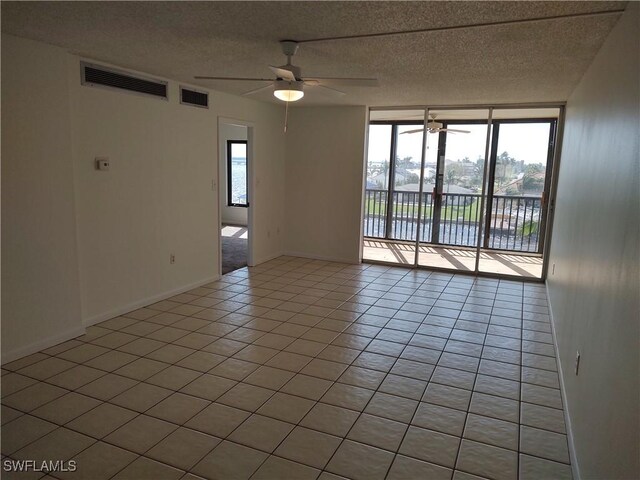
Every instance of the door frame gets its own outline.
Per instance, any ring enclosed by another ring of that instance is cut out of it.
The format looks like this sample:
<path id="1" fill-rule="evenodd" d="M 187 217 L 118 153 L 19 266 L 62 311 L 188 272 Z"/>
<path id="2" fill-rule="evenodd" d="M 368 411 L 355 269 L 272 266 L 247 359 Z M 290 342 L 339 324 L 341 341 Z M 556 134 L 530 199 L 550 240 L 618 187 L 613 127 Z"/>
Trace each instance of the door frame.
<path id="1" fill-rule="evenodd" d="M 216 176 L 212 188 L 216 195 L 217 207 L 217 221 L 218 263 L 217 267 L 218 275 L 222 276 L 222 243 L 221 239 L 222 223 L 222 202 L 220 196 L 221 181 L 227 182 L 227 177 L 222 172 L 222 167 L 221 150 L 226 157 L 226 143 L 222 146 L 220 131 L 221 125 L 228 125 L 246 127 L 247 131 L 247 200 L 248 204 L 247 209 L 247 266 L 254 266 L 254 237 L 253 233 L 254 217 L 254 206 L 255 200 L 253 196 L 255 191 L 254 184 L 255 144 L 254 140 L 255 132 L 255 125 L 253 122 L 221 116 L 217 116 L 217 130 L 216 134 L 217 140 L 216 169 L 215 167 Z"/>

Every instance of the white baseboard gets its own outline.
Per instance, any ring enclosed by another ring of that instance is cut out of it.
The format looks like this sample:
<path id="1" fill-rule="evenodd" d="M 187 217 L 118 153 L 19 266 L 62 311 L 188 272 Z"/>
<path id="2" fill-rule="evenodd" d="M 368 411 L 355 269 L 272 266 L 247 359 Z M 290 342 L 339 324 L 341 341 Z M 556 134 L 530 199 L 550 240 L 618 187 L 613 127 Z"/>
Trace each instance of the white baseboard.
<path id="1" fill-rule="evenodd" d="M 556 331 L 556 327 L 552 308 L 550 300 L 548 281 L 545 281 L 545 287 L 546 293 L 553 339 L 556 356 L 558 364 L 558 371 L 565 423 L 570 457 L 573 480 L 580 480 L 581 478 L 579 466 L 576 453 L 568 401 L 567 400 L 564 377 L 558 345 Z"/>
<path id="2" fill-rule="evenodd" d="M 86 326 L 90 326 L 146 306 L 158 302 L 187 291 L 218 280 L 220 279 L 220 275 L 215 275 L 215 276 L 186 285 L 155 295 L 127 304 L 109 311 L 98 314 L 85 319 L 83 323 Z"/>
<path id="3" fill-rule="evenodd" d="M 353 264 L 360 264 L 359 259 L 335 257 L 331 256 L 327 256 L 298 252 L 287 251 L 283 255 L 294 257 L 298 257 L 325 261 L 342 263 Z"/>
<path id="4" fill-rule="evenodd" d="M 17 348 L 8 352 L 3 352 L 1 359 L 2 364 L 8 363 L 18 359 L 48 348 L 85 334 L 86 330 L 84 326 L 78 326 L 54 336 L 39 340 L 25 346 Z"/>

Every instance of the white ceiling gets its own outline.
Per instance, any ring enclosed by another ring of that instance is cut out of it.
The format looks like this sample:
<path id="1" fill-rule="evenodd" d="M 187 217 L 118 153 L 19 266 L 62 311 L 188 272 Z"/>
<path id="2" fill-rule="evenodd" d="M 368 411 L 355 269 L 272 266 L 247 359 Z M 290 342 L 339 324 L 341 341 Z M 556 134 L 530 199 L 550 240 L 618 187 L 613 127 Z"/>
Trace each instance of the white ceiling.
<path id="1" fill-rule="evenodd" d="M 332 2 L 225 2 L 12 2 L 2 1 L 2 32 L 59 45 L 82 56 L 238 95 L 264 84 L 251 82 L 194 81 L 193 75 L 272 77 L 266 65 L 286 63 L 277 41 L 284 39 L 305 40 L 315 38 L 445 27 L 624 9 L 626 2 L 526 2 L 394 2 L 378 1 Z M 302 44 L 293 62 L 301 67 L 305 76 L 377 77 L 381 85 L 376 88 L 341 88 L 349 94 L 338 99 L 310 88 L 300 105 L 343 104 L 379 106 L 392 105 L 452 105 L 562 101 L 567 99 L 619 17 L 616 13 L 504 25 Z M 258 100 L 275 101 L 269 91 L 252 96 Z"/>

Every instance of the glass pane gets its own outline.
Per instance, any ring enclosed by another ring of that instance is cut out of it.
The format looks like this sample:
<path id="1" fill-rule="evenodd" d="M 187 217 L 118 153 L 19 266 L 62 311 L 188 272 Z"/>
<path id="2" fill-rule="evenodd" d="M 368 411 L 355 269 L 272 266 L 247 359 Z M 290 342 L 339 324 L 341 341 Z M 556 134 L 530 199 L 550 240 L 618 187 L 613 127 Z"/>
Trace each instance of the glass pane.
<path id="1" fill-rule="evenodd" d="M 499 123 L 499 130 L 493 190 L 493 201 L 491 206 L 489 230 L 488 248 L 529 252 L 537 252 L 539 248 L 539 239 L 543 194 L 545 183 L 550 130 L 551 126 L 549 122 L 533 122 L 531 123 Z"/>
<path id="2" fill-rule="evenodd" d="M 397 125 L 396 145 L 394 164 L 394 182 L 392 196 L 392 222 L 390 236 L 398 240 L 415 240 L 417 229 L 418 200 L 420 185 L 420 174 L 424 129 L 420 123 L 414 124 Z"/>
<path id="3" fill-rule="evenodd" d="M 247 145 L 244 143 L 231 143 L 231 155 L 230 164 L 231 170 L 230 203 L 238 205 L 247 205 Z"/>
<path id="4" fill-rule="evenodd" d="M 366 175 L 365 198 L 364 237 L 371 237 L 384 238 L 386 226 L 387 203 L 388 189 L 390 178 L 390 163 L 392 131 L 392 126 L 388 124 L 374 124 L 369 126 L 369 138 Z"/>

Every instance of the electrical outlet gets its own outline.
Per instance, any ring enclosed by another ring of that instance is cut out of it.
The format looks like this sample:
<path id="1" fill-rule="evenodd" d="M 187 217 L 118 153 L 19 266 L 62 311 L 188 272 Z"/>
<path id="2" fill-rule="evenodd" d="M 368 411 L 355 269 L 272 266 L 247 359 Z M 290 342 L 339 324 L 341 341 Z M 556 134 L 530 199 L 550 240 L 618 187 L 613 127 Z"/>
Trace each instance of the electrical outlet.
<path id="1" fill-rule="evenodd" d="M 170 254 L 170 264 L 175 264 L 175 254 L 171 253 L 173 254 Z"/>
<path id="2" fill-rule="evenodd" d="M 576 353 L 575 366 L 575 375 L 577 376 L 579 373 L 580 362 L 581 356 L 579 349 Z"/>

